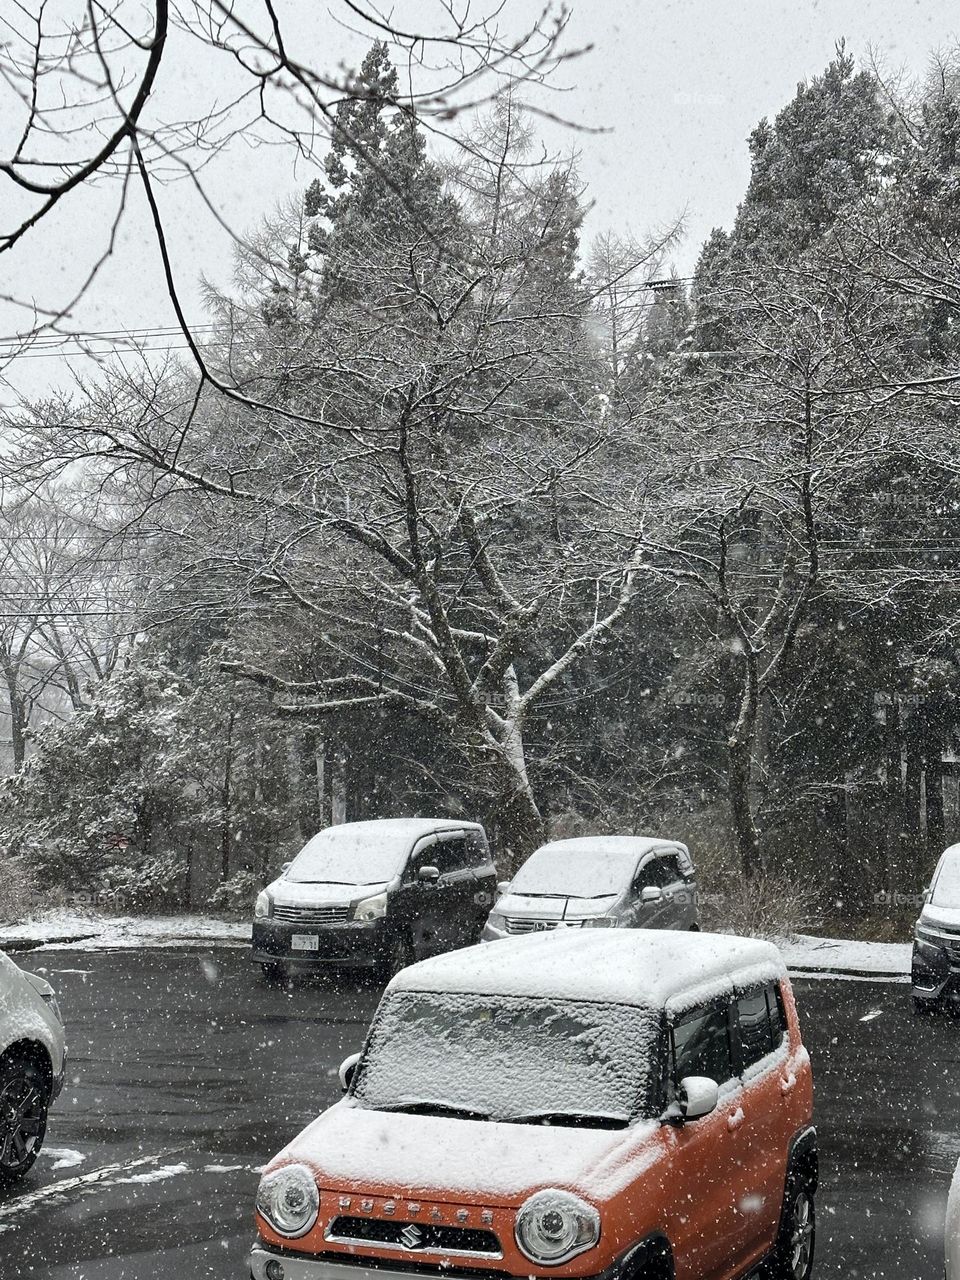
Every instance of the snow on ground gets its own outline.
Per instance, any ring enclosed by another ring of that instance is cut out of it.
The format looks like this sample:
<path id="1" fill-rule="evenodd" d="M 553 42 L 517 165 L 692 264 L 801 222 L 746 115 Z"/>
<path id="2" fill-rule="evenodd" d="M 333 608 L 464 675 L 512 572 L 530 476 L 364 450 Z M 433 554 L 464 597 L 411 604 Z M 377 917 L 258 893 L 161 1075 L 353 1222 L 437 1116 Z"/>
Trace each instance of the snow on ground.
<path id="1" fill-rule="evenodd" d="M 0 923 L 0 950 L 21 951 L 42 947 L 46 950 L 82 950 L 133 949 L 198 945 L 240 947 L 249 946 L 252 926 L 247 922 L 228 921 L 203 914 L 153 917 L 117 917 L 57 908 L 16 925 Z M 791 973 L 805 976 L 867 978 L 884 978 L 903 982 L 909 977 L 911 965 L 911 944 L 866 942 L 801 935 L 776 941 Z"/>
<path id="2" fill-rule="evenodd" d="M 120 917 L 62 909 L 41 913 L 29 920 L 15 925 L 0 923 L 0 949 L 11 951 L 27 950 L 41 946 L 47 949 L 92 950 L 115 949 L 138 949 L 146 947 L 180 947 L 187 945 L 248 946 L 251 938 L 251 925 L 247 922 L 227 921 L 210 916 L 194 915 L 150 917 Z"/>
<path id="3" fill-rule="evenodd" d="M 879 943 L 815 937 L 810 935 L 799 935 L 791 939 L 779 941 L 778 945 L 791 972 L 797 974 L 812 974 L 819 976 L 883 977 L 904 980 L 910 976 L 912 947 L 911 943 Z"/>

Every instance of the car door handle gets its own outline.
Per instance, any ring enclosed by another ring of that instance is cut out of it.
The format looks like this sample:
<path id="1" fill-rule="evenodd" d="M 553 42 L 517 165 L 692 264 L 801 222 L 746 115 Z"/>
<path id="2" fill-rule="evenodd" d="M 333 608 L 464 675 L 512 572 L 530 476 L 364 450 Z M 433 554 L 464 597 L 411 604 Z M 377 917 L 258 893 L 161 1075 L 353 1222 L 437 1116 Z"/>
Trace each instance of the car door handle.
<path id="1" fill-rule="evenodd" d="M 738 1107 L 734 1112 L 728 1115 L 727 1122 L 728 1128 L 731 1132 L 736 1130 L 743 1125 L 746 1117 L 742 1108 Z"/>
<path id="2" fill-rule="evenodd" d="M 780 1087 L 783 1095 L 787 1095 L 793 1091 L 797 1084 L 797 1078 L 792 1072 L 781 1078 Z"/>

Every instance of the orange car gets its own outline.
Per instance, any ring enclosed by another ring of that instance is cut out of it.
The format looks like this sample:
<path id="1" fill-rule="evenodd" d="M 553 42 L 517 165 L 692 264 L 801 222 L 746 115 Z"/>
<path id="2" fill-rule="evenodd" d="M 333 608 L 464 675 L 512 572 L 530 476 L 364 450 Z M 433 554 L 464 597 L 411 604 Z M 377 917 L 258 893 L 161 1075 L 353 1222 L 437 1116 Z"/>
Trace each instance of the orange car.
<path id="1" fill-rule="evenodd" d="M 802 1044 L 793 996 L 779 952 L 767 943 L 726 936 L 673 932 L 579 931 L 539 934 L 455 952 L 403 969 L 388 985 L 363 1049 L 340 1068 L 347 1096 L 312 1123 L 264 1169 L 256 1201 L 257 1242 L 250 1257 L 253 1280 L 371 1280 L 407 1280 L 412 1275 L 463 1277 L 598 1277 L 616 1280 L 735 1280 L 764 1260 L 777 1280 L 808 1280 L 813 1264 L 817 1154 L 809 1057 Z"/>

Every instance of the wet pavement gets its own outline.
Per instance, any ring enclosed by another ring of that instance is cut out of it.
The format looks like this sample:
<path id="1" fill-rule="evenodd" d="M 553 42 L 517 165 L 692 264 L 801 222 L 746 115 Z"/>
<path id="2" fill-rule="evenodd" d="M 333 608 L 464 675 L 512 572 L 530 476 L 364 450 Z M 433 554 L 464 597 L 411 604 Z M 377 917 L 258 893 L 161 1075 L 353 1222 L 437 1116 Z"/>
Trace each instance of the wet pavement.
<path id="1" fill-rule="evenodd" d="M 242 949 L 205 951 L 155 950 L 100 953 L 37 951 L 17 960 L 53 981 L 68 1021 L 71 1059 L 67 1086 L 51 1118 L 45 1150 L 25 1184 L 0 1198 L 0 1280 L 200 1280 L 245 1277 L 258 1166 L 339 1094 L 336 1066 L 360 1044 L 380 992 L 372 981 L 340 974 L 279 991 L 264 985 Z M 943 1280 L 942 1225 L 947 1185 L 960 1151 L 960 1020 L 914 1017 L 904 984 L 800 979 L 796 984 L 806 1040 L 814 1058 L 822 1163 L 816 1277 L 850 1280 Z"/>

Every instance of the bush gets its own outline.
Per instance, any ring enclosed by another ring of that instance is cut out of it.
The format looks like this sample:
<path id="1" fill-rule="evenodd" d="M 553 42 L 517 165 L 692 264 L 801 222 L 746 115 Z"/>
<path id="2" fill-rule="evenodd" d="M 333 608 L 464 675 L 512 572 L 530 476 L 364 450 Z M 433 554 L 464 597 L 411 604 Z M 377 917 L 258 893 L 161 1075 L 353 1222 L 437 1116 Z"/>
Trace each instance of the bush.
<path id="1" fill-rule="evenodd" d="M 97 902 L 103 909 L 121 914 L 141 914 L 179 910 L 185 898 L 186 863 L 172 854 L 165 853 L 147 858 L 135 867 L 112 865 L 105 869 L 103 887 L 97 892 Z"/>
<path id="2" fill-rule="evenodd" d="M 234 915 L 243 916 L 251 915 L 257 894 L 263 887 L 263 876 L 249 870 L 244 870 L 235 874 L 216 889 L 211 896 L 209 904 L 212 910 Z"/>
<path id="3" fill-rule="evenodd" d="M 28 916 L 37 905 L 38 899 L 36 882 L 32 870 L 23 858 L 9 856 L 2 859 L 2 872 L 0 872 L 0 923 L 16 923 Z"/>
<path id="4" fill-rule="evenodd" d="M 775 939 L 785 938 L 814 929 L 823 921 L 823 905 L 819 886 L 795 880 L 784 874 L 769 871 L 748 881 L 740 875 L 730 875 L 723 881 L 701 886 L 701 927 L 706 930 Z"/>

